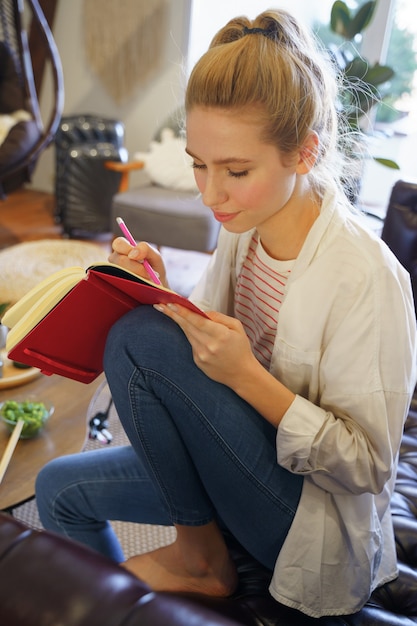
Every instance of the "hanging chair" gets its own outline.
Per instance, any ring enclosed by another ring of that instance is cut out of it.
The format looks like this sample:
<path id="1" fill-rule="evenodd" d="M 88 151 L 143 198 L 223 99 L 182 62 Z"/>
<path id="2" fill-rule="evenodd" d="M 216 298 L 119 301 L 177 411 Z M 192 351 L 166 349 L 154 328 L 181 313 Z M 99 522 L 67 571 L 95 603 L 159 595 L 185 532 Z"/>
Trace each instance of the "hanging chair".
<path id="1" fill-rule="evenodd" d="M 63 76 L 59 54 L 50 29 L 40 6 L 38 0 L 1 0 L 0 5 L 0 197 L 30 181 L 33 170 L 41 153 L 53 140 L 62 115 L 64 100 Z M 42 117 L 34 75 L 26 27 L 35 29 L 42 46 L 37 46 L 36 54 L 43 54 L 51 67 L 53 93 L 50 110 Z"/>

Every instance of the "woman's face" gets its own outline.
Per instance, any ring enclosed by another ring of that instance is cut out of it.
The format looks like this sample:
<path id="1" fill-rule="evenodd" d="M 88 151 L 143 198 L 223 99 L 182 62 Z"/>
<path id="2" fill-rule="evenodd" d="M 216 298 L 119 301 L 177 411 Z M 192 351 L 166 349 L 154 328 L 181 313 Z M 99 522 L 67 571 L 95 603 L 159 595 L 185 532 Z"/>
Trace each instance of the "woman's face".
<path id="1" fill-rule="evenodd" d="M 201 193 L 204 204 L 212 210 L 215 217 L 229 232 L 240 233 L 256 227 L 261 234 L 275 225 L 276 217 L 284 207 L 289 207 L 298 197 L 296 190 L 300 165 L 296 157 L 289 164 L 287 159 L 283 160 L 277 148 L 261 140 L 260 126 L 257 120 L 256 111 L 248 109 L 237 111 L 226 109 L 195 107 L 187 114 L 187 153 L 192 157 L 196 183 Z"/>

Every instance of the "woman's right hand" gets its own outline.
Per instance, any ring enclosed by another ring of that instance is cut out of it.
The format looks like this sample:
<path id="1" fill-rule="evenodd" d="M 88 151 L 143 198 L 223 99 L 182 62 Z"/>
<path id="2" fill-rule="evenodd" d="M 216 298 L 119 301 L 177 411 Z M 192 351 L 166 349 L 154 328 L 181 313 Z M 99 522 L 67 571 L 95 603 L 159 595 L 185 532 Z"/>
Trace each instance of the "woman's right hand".
<path id="1" fill-rule="evenodd" d="M 163 286 L 168 287 L 166 276 L 166 269 L 162 257 L 158 251 L 145 242 L 140 242 L 134 247 L 123 237 L 116 237 L 112 243 L 112 251 L 108 258 L 110 262 L 120 266 L 140 276 L 149 280 L 150 278 L 143 264 L 143 260 L 146 259 L 154 271 L 158 274 Z"/>

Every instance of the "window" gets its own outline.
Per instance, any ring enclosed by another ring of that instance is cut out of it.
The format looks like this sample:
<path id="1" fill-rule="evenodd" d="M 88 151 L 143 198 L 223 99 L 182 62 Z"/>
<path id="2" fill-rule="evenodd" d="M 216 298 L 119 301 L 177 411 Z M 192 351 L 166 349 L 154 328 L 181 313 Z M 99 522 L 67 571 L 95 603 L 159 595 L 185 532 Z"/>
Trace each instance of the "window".
<path id="1" fill-rule="evenodd" d="M 379 108 L 375 126 L 377 133 L 371 153 L 395 160 L 400 165 L 400 170 L 388 170 L 371 161 L 366 164 L 361 197 L 363 202 L 371 212 L 384 216 L 392 187 L 398 179 L 417 181 L 417 166 L 415 158 L 415 146 L 417 142 L 417 24 L 415 18 L 415 0 L 394 0 L 389 35 L 386 44 L 386 63 L 392 67 L 396 73 L 391 83 L 391 95 L 387 105 Z"/>
<path id="2" fill-rule="evenodd" d="M 392 84 L 392 105 L 405 117 L 410 117 L 412 124 L 417 124 L 416 114 L 417 110 L 417 24 L 415 20 L 415 0 L 396 0 L 386 59 L 387 63 L 396 71 Z M 389 111 L 381 111 L 380 120 L 386 122 L 395 121 L 399 116 L 389 115 Z"/>

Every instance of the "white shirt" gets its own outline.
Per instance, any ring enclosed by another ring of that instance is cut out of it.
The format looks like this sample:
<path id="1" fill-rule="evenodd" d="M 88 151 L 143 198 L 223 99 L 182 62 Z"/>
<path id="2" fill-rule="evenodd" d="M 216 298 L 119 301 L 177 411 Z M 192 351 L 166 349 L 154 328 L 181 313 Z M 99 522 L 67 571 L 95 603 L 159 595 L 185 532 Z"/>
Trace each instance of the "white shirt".
<path id="1" fill-rule="evenodd" d="M 287 282 L 270 369 L 271 373 L 297 395 L 277 429 L 277 462 L 290 471 L 304 476 L 303 490 L 294 520 L 276 563 L 269 591 L 275 599 L 312 616 L 348 614 L 357 611 L 365 604 L 374 588 L 397 576 L 397 563 L 389 505 L 394 486 L 400 442 L 415 382 L 416 321 L 409 276 L 383 242 L 376 236 L 364 229 L 353 215 L 347 215 L 329 195 L 324 200 L 320 215 L 310 231 Z M 221 229 L 217 251 L 190 299 L 203 309 L 232 314 L 234 289 L 252 234 L 234 235 Z"/>

